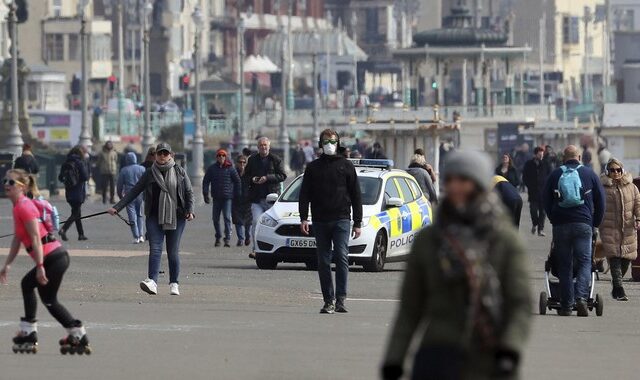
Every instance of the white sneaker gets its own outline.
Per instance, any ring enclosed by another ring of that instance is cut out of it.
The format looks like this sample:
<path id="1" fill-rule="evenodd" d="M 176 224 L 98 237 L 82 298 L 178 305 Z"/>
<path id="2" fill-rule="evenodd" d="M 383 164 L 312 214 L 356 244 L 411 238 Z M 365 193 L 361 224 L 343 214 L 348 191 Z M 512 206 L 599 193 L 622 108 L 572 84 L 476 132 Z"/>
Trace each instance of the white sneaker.
<path id="1" fill-rule="evenodd" d="M 177 283 L 171 283 L 170 286 L 170 294 L 173 295 L 180 295 L 179 288 L 179 284 Z"/>
<path id="2" fill-rule="evenodd" d="M 138 239 L 139 243 L 143 243 L 145 242 L 145 238 L 142 236 Z"/>
<path id="3" fill-rule="evenodd" d="M 149 278 L 139 283 L 140 284 L 140 288 L 147 293 L 153 295 L 157 295 L 157 285 L 155 281 Z"/>
<path id="4" fill-rule="evenodd" d="M 139 239 L 133 239 L 132 244 L 138 244 L 139 243 Z"/>

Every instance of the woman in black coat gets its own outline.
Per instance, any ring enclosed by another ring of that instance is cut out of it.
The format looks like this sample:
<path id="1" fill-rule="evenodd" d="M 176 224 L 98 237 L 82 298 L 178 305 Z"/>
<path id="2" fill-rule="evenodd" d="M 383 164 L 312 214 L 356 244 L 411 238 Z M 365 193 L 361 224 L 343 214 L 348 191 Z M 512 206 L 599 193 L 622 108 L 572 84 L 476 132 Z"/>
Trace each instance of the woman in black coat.
<path id="1" fill-rule="evenodd" d="M 60 230 L 59 235 L 64 242 L 68 240 L 66 232 L 75 221 L 79 241 L 87 240 L 83 228 L 81 220 L 81 208 L 86 198 L 86 183 L 89 178 L 87 166 L 83 158 L 83 150 L 79 145 L 70 150 L 65 161 L 61 167 L 58 179 L 65 185 L 65 196 L 67 201 L 71 208 L 71 214 Z"/>
<path id="2" fill-rule="evenodd" d="M 502 157 L 502 162 L 496 169 L 494 174 L 501 176 L 507 179 L 511 184 L 517 188 L 520 184 L 519 174 L 518 174 L 517 170 L 514 165 L 511 156 L 508 154 L 504 154 Z"/>

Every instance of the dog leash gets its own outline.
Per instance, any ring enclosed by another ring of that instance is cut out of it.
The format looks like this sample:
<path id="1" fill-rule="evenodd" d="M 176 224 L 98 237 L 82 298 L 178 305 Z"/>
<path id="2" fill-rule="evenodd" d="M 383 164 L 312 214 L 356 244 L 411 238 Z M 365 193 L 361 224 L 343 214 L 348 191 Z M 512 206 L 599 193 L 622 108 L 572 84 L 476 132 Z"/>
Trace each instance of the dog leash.
<path id="1" fill-rule="evenodd" d="M 102 212 L 96 213 L 88 215 L 73 219 L 70 218 L 59 223 L 62 225 L 66 223 L 69 222 L 73 223 L 79 220 L 87 219 L 103 215 L 108 214 L 107 210 Z M 132 223 L 127 220 L 118 213 L 114 214 L 128 226 L 132 226 Z M 10 237 L 15 235 L 15 233 L 11 233 L 11 234 L 0 235 L 0 239 Z"/>

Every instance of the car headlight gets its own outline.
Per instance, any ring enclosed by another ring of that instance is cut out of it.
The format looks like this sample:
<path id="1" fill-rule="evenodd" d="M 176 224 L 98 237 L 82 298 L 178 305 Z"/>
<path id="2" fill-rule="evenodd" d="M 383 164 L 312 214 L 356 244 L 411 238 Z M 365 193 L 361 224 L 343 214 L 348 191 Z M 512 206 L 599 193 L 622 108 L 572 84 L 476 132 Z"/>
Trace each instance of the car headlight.
<path id="1" fill-rule="evenodd" d="M 364 217 L 362 220 L 361 226 L 364 228 L 365 227 L 367 227 L 370 221 L 370 217 Z"/>
<path id="2" fill-rule="evenodd" d="M 263 225 L 274 228 L 278 223 L 275 219 L 266 214 L 263 214 L 260 219 L 259 222 L 262 226 Z"/>

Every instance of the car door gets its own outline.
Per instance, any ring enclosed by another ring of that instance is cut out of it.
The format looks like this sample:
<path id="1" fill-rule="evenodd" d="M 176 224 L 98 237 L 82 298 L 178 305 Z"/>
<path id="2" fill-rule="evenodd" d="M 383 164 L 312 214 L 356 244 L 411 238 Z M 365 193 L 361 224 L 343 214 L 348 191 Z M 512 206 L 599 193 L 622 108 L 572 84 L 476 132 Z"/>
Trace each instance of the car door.
<path id="1" fill-rule="evenodd" d="M 379 218 L 382 223 L 388 226 L 389 244 L 389 248 L 387 254 L 392 256 L 395 245 L 394 241 L 402 237 L 402 217 L 400 208 L 396 207 L 390 207 L 386 204 L 390 198 L 397 198 L 402 199 L 401 191 L 395 181 L 395 177 L 391 177 L 386 180 L 384 191 L 384 198 L 380 215 L 379 213 Z"/>
<path id="2" fill-rule="evenodd" d="M 403 206 L 398 209 L 400 216 L 402 231 L 399 239 L 395 239 L 393 243 L 394 247 L 393 256 L 400 256 L 408 253 L 415 233 L 419 216 L 416 218 L 411 206 L 415 204 L 415 196 L 410 187 L 405 177 L 399 177 L 394 178 L 394 182 L 400 194 L 403 201 Z"/>

